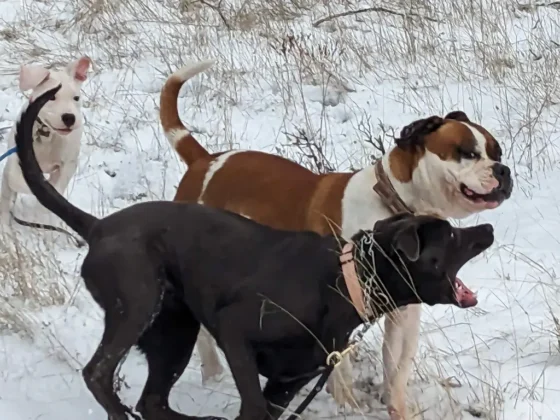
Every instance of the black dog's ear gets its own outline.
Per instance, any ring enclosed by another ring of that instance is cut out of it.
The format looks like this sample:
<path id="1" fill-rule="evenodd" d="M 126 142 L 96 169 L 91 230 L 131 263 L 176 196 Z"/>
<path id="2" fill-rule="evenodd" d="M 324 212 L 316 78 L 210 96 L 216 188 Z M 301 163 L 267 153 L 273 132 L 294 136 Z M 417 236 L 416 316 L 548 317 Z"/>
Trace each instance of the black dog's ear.
<path id="1" fill-rule="evenodd" d="M 407 227 L 398 232 L 394 239 L 394 248 L 399 251 L 401 251 L 408 260 L 413 262 L 418 260 L 420 253 L 420 241 L 417 229 L 418 229 L 417 224 L 409 224 Z"/>
<path id="2" fill-rule="evenodd" d="M 391 227 L 394 223 L 404 220 L 408 218 L 413 217 L 410 213 L 402 212 L 384 219 L 381 219 L 375 222 L 373 228 L 374 231 L 382 231 L 386 230 Z"/>
<path id="3" fill-rule="evenodd" d="M 467 116 L 463 111 L 455 111 L 448 113 L 445 117 L 445 119 L 450 119 L 459 121 L 464 122 L 470 122 L 470 120 Z"/>
<path id="4" fill-rule="evenodd" d="M 423 137 L 435 131 L 443 125 L 444 119 L 438 116 L 432 116 L 425 119 L 417 120 L 406 126 L 401 130 L 399 138 L 395 138 L 396 145 L 401 148 L 408 148 L 419 145 L 423 145 Z"/>

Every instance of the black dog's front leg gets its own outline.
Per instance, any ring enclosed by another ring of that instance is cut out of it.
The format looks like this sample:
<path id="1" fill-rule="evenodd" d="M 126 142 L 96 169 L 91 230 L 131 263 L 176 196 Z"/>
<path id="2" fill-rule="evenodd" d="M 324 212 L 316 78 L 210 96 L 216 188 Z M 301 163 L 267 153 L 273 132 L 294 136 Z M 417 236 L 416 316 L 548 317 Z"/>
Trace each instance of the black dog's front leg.
<path id="1" fill-rule="evenodd" d="M 239 325 L 239 319 L 235 315 L 235 311 L 230 310 L 220 312 L 218 332 L 218 338 L 228 363 L 238 391 L 240 395 L 241 403 L 240 415 L 235 420 L 267 420 L 271 418 L 267 413 L 267 403 L 262 392 L 259 380 L 258 368 L 255 358 L 254 350 L 247 339 L 245 332 Z"/>
<path id="2" fill-rule="evenodd" d="M 310 381 L 310 378 L 306 378 L 289 382 L 280 382 L 272 380 L 269 380 L 266 385 L 263 392 L 264 396 L 267 401 L 267 409 L 270 419 L 277 420 L 282 414 L 299 391 Z"/>

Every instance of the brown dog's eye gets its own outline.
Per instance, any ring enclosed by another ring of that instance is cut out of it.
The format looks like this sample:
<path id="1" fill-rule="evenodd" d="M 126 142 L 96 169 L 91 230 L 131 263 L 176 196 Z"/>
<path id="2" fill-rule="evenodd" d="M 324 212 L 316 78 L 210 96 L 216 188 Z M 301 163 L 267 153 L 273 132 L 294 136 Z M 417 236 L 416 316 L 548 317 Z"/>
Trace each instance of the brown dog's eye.
<path id="1" fill-rule="evenodd" d="M 464 150 L 460 148 L 459 147 L 458 152 L 461 158 L 472 160 L 481 158 L 480 157 L 480 154 L 476 152 Z"/>
<path id="2" fill-rule="evenodd" d="M 75 100 L 73 101 L 77 101 L 76 102 L 80 100 L 80 97 L 79 96 L 75 96 L 73 99 Z"/>

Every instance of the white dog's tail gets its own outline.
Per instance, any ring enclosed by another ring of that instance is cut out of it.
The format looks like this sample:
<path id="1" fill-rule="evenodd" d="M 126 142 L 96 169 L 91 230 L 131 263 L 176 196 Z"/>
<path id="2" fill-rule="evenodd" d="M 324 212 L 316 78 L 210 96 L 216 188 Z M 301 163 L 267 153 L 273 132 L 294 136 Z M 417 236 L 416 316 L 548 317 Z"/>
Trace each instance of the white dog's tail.
<path id="1" fill-rule="evenodd" d="M 94 225 L 99 219 L 90 214 L 83 211 L 73 205 L 60 194 L 45 178 L 37 161 L 33 145 L 33 139 L 32 134 L 34 123 L 41 109 L 49 100 L 53 99 L 62 86 L 61 84 L 39 96 L 22 111 L 16 124 L 15 141 L 19 160 L 23 176 L 30 190 L 40 203 L 63 220 L 69 226 L 88 242 L 89 233 Z"/>
<path id="2" fill-rule="evenodd" d="M 214 64 L 214 60 L 207 60 L 190 64 L 180 69 L 171 75 L 167 80 L 162 90 L 160 98 L 160 120 L 166 136 L 172 146 L 187 165 L 190 165 L 201 158 L 209 156 L 208 152 L 191 134 L 186 128 L 179 117 L 177 106 L 178 95 L 181 88 L 184 83 L 199 73 L 208 69 Z"/>

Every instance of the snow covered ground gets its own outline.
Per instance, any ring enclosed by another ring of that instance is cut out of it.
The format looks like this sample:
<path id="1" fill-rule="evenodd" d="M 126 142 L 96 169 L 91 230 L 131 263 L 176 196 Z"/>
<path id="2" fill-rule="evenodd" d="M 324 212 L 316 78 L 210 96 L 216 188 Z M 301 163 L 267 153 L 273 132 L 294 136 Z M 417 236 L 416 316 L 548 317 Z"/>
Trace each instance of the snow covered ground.
<path id="1" fill-rule="evenodd" d="M 159 92 L 166 76 L 189 60 L 217 58 L 215 67 L 192 81 L 183 91 L 180 107 L 184 120 L 210 149 L 249 148 L 284 154 L 313 168 L 349 169 L 364 166 L 380 153 L 372 146 L 380 140 L 390 146 L 392 133 L 415 119 L 460 109 L 492 131 L 501 143 L 517 178 L 513 197 L 503 207 L 457 223 L 492 222 L 496 228 L 495 246 L 464 269 L 460 276 L 479 292 L 479 306 L 470 310 L 440 307 L 425 310 L 422 337 L 408 399 L 421 420 L 466 419 L 559 419 L 560 413 L 560 223 L 559 110 L 560 10 L 544 3 L 517 4 L 508 0 L 408 0 L 377 2 L 384 9 L 339 17 L 333 15 L 372 6 L 372 2 L 303 0 L 148 0 L 0 1 L 0 128 L 11 125 L 24 99 L 17 87 L 17 70 L 22 62 L 61 64 L 87 53 L 96 65 L 84 88 L 84 110 L 87 126 L 80 166 L 68 192 L 72 202 L 97 214 L 106 214 L 142 200 L 171 199 L 185 167 L 166 143 L 158 119 Z M 19 227 L 17 241 L 0 240 L 0 420 L 66 420 L 107 418 L 83 384 L 80 372 L 100 340 L 103 315 L 88 296 L 77 273 L 84 254 L 59 236 Z M 197 355 L 171 394 L 173 404 L 182 412 L 193 415 L 212 414 L 235 418 L 240 403 L 230 377 L 206 388 L 201 385 Z M 370 407 L 351 416 L 339 411 L 323 391 L 304 414 L 304 418 L 388 418 L 376 392 L 381 379 L 379 326 L 369 339 L 356 370 L 360 396 Z M 147 373 L 143 359 L 133 352 L 122 368 L 121 396 L 127 404 L 135 405 Z M 25 199 L 15 210 L 20 213 L 31 201 Z M 0 153 L 7 143 L 0 140 Z"/>

